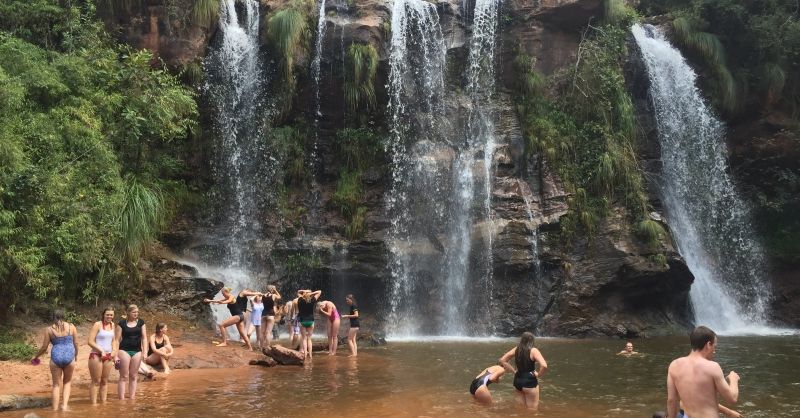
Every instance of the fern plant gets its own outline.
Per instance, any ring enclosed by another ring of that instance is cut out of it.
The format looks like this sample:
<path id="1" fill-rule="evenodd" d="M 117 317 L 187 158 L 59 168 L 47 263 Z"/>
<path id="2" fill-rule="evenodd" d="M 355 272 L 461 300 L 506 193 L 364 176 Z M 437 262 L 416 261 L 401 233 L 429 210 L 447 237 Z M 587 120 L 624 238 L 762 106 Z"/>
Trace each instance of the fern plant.
<path id="1" fill-rule="evenodd" d="M 124 190 L 123 203 L 119 221 L 120 233 L 120 238 L 117 248 L 117 252 L 124 261 L 131 262 L 136 261 L 149 243 L 155 238 L 162 227 L 165 219 L 165 208 L 163 196 L 158 190 L 153 190 L 133 179 L 129 179 Z"/>
<path id="2" fill-rule="evenodd" d="M 210 27 L 217 20 L 220 6 L 220 0 L 196 0 L 192 10 L 192 18 L 195 24 L 206 27 Z"/>
<path id="3" fill-rule="evenodd" d="M 370 44 L 352 43 L 347 52 L 345 73 L 344 90 L 345 99 L 351 111 L 356 111 L 360 108 L 375 109 L 377 105 L 374 83 L 377 71 L 378 61 L 378 55 L 376 49 Z"/>

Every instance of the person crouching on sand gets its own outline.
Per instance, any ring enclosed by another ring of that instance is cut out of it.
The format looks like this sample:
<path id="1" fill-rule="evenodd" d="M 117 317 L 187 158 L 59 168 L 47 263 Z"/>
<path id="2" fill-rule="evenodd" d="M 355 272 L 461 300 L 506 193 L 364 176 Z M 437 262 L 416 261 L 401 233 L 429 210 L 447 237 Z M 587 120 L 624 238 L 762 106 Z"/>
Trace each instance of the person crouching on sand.
<path id="1" fill-rule="evenodd" d="M 483 370 L 472 382 L 469 389 L 474 399 L 478 402 L 489 406 L 493 401 L 491 393 L 488 386 L 493 383 L 498 383 L 506 370 L 503 366 L 493 365 Z"/>

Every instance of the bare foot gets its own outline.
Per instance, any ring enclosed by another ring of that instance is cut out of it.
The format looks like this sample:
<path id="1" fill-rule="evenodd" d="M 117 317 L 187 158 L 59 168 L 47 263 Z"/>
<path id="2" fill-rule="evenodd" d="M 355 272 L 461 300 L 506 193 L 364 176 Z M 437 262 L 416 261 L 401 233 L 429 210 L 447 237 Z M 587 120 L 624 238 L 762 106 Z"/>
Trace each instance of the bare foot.
<path id="1" fill-rule="evenodd" d="M 167 368 L 166 370 L 165 368 L 164 374 L 170 374 L 171 372 L 171 370 Z"/>
<path id="2" fill-rule="evenodd" d="M 218 347 L 225 347 L 229 345 L 226 343 L 221 343 L 216 346 Z"/>
<path id="3" fill-rule="evenodd" d="M 70 409 L 67 405 L 63 405 L 61 409 L 63 411 L 70 411 Z"/>

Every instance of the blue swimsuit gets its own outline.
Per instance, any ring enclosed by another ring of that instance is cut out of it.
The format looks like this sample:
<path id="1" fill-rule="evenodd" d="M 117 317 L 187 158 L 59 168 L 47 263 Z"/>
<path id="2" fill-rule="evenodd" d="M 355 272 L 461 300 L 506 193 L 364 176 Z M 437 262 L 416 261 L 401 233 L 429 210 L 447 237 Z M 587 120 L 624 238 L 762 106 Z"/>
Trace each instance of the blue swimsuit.
<path id="1" fill-rule="evenodd" d="M 68 366 L 76 357 L 72 334 L 69 334 L 65 336 L 51 336 L 52 347 L 51 354 L 51 359 L 54 364 L 61 368 Z"/>

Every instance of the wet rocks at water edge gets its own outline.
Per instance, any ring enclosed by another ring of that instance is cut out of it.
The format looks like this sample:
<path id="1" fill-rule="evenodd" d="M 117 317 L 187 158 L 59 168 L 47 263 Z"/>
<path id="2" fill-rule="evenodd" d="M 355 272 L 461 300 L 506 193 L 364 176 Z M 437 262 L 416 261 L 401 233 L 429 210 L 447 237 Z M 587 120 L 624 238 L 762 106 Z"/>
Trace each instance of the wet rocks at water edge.
<path id="1" fill-rule="evenodd" d="M 262 348 L 262 353 L 269 359 L 280 365 L 304 365 L 304 356 L 298 351 L 287 348 L 280 345 L 273 345 L 273 346 Z M 267 364 L 271 364 L 272 362 L 268 360 L 263 360 Z M 266 364 L 257 363 L 261 366 Z M 266 367 L 273 367 L 270 365 Z"/>

